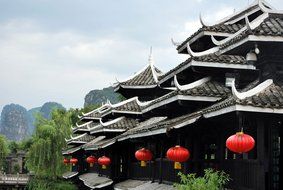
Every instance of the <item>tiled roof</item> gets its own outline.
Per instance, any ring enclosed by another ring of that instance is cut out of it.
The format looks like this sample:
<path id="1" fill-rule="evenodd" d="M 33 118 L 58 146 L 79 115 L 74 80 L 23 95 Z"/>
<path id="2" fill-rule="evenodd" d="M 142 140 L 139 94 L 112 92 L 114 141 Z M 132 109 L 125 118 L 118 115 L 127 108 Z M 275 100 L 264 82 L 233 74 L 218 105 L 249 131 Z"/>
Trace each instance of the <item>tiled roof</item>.
<path id="1" fill-rule="evenodd" d="M 121 117 L 114 120 L 104 123 L 103 123 L 96 127 L 92 129 L 91 129 L 90 133 L 92 134 L 98 132 L 109 131 L 113 130 L 114 131 L 116 130 L 121 131 L 125 131 L 129 129 L 134 128 L 137 124 L 138 123 L 137 120 L 131 118 Z"/>
<path id="2" fill-rule="evenodd" d="M 248 97 L 244 99 L 239 99 L 234 96 L 232 96 L 203 110 L 203 113 L 208 113 L 222 109 L 228 107 L 235 105 L 251 106 L 256 107 L 262 108 L 281 109 L 283 108 L 283 88 L 280 86 L 273 84 L 261 92 L 257 94 L 250 97 Z"/>
<path id="3" fill-rule="evenodd" d="M 118 91 L 120 87 L 125 88 L 154 88 L 157 86 L 158 78 L 162 73 L 161 71 L 151 64 L 149 64 L 146 68 L 139 72 L 138 72 L 133 76 L 129 79 L 122 82 L 118 82 L 113 85 L 115 91 Z"/>
<path id="4" fill-rule="evenodd" d="M 133 78 L 130 79 L 126 81 L 120 83 L 121 85 L 130 86 L 143 86 L 152 85 L 156 85 L 156 80 L 155 82 L 151 67 L 149 65 L 145 70 L 138 75 Z M 160 70 L 155 67 L 155 71 L 159 74 L 162 74 Z"/>
<path id="5" fill-rule="evenodd" d="M 247 64 L 246 60 L 243 56 L 233 55 L 222 55 L 211 54 L 207 55 L 198 57 L 195 57 L 191 58 L 195 61 L 204 62 L 213 62 L 229 64 Z"/>
<path id="6" fill-rule="evenodd" d="M 128 135 L 132 135 L 137 134 L 154 131 L 159 129 L 163 129 L 170 130 L 172 126 L 176 126 L 180 124 L 190 120 L 193 119 L 199 118 L 201 116 L 201 112 L 193 112 L 195 113 L 186 114 L 182 116 L 171 119 L 167 119 L 163 121 L 161 121 L 157 123 L 146 125 L 142 127 L 138 127 L 128 131 L 127 134 Z"/>
<path id="7" fill-rule="evenodd" d="M 204 26 L 201 28 L 196 32 L 189 37 L 177 47 L 177 50 L 184 46 L 191 40 L 199 34 L 205 31 L 207 32 L 211 32 L 224 33 L 232 34 L 240 30 L 243 26 L 244 25 L 238 24 L 233 24 L 227 25 L 222 23 L 220 24 L 219 24 L 211 26 Z"/>
<path id="8" fill-rule="evenodd" d="M 208 97 L 225 98 L 231 94 L 231 93 L 230 89 L 218 82 L 213 80 L 211 80 L 202 84 L 191 89 L 185 90 L 176 90 L 165 95 L 150 102 L 148 105 L 144 106 L 143 105 L 143 110 L 154 105 L 158 103 L 166 100 L 170 98 L 178 95 L 191 96 L 199 96 Z"/>
<path id="9" fill-rule="evenodd" d="M 129 99 L 126 100 L 110 106 L 112 107 L 106 111 L 101 113 L 101 117 L 102 117 L 111 113 L 116 112 L 129 113 L 129 112 L 137 114 L 141 112 L 140 105 L 139 105 L 140 103 L 137 96 L 133 98 Z"/>
<path id="10" fill-rule="evenodd" d="M 83 145 L 83 148 L 86 149 L 90 147 L 96 146 L 96 144 L 101 143 L 99 142 L 105 141 L 105 136 L 98 136 L 98 137 L 87 143 Z"/>
<path id="11" fill-rule="evenodd" d="M 198 111 L 191 113 L 175 118 L 171 119 L 167 119 L 163 121 L 157 123 L 145 125 L 141 127 L 137 127 L 121 135 L 123 138 L 123 135 L 126 136 L 145 133 L 151 132 L 150 133 L 154 134 L 154 131 L 162 129 L 166 129 L 166 131 L 170 130 L 170 129 L 183 124 L 189 120 L 199 119 L 203 114 L 205 114 L 220 110 L 232 106 L 237 105 L 250 106 L 262 108 L 283 109 L 283 87 L 273 84 L 272 84 L 260 92 L 252 96 L 242 99 L 240 99 L 232 95 L 226 99 L 220 102 L 218 102 L 213 105 Z M 253 88 L 254 84 L 249 86 L 249 88 Z"/>
<path id="12" fill-rule="evenodd" d="M 171 74 L 172 75 L 174 72 L 174 75 L 176 74 L 175 72 L 180 69 L 181 71 L 185 69 L 188 65 L 189 64 L 193 61 L 211 63 L 235 64 L 239 65 L 243 65 L 247 64 L 246 60 L 243 56 L 231 55 L 224 55 L 208 54 L 210 55 L 206 55 L 198 57 L 191 57 L 177 66 L 159 77 L 159 80 L 161 80 Z M 207 68 L 207 65 L 206 66 Z"/>
<path id="13" fill-rule="evenodd" d="M 125 130 L 135 127 L 137 124 L 137 120 L 130 118 L 128 118 L 124 117 L 123 119 L 119 120 L 119 121 L 109 125 L 105 126 L 103 126 L 104 128 L 109 129 L 125 129 Z"/>
<path id="14" fill-rule="evenodd" d="M 133 98 L 125 100 L 116 104 L 109 104 L 107 107 L 107 108 L 95 111 L 95 110 L 91 112 L 84 114 L 83 118 L 84 117 L 101 118 L 111 113 L 115 112 L 119 112 L 124 113 L 122 112 L 136 114 L 141 113 L 140 104 L 144 104 L 138 100 L 138 97 L 133 97 Z M 103 107 L 102 105 L 101 109 Z"/>
<path id="15" fill-rule="evenodd" d="M 89 144 L 85 146 L 84 147 L 85 150 L 98 150 L 98 149 L 107 147 L 108 143 L 110 145 L 115 143 L 117 139 L 117 137 L 115 137 L 111 139 L 104 139 L 91 144 Z"/>
<path id="16" fill-rule="evenodd" d="M 230 90 L 225 86 L 216 81 L 209 81 L 205 83 L 192 89 L 182 91 L 178 91 L 178 94 L 184 95 L 199 96 L 216 97 L 220 97 L 224 98 L 227 97 L 228 94 L 230 94 Z"/>
<path id="17" fill-rule="evenodd" d="M 78 146 L 72 146 L 63 150 L 62 153 L 64 155 L 68 155 L 73 153 L 76 152 L 82 148 L 82 145 Z"/>
<path id="18" fill-rule="evenodd" d="M 125 111 L 136 112 L 140 112 L 141 110 L 139 105 L 137 101 L 139 100 L 136 99 L 134 99 L 131 101 L 121 105 L 114 108 L 113 109 L 117 111 Z"/>
<path id="19" fill-rule="evenodd" d="M 233 44 L 237 42 L 250 35 L 263 36 L 272 36 L 283 37 L 283 20 L 282 15 L 274 14 L 269 14 L 269 17 L 264 20 L 260 25 L 253 30 L 252 31 L 247 29 L 238 35 L 227 42 L 221 45 L 221 48 L 224 48 Z"/>
<path id="20" fill-rule="evenodd" d="M 66 140 L 67 142 L 67 144 L 78 143 L 78 142 L 83 144 L 89 142 L 95 138 L 94 136 L 90 135 L 89 135 L 85 133 L 86 134 L 76 136 L 71 138 L 71 139 Z"/>
<path id="21" fill-rule="evenodd" d="M 72 128 L 73 132 L 73 133 L 82 132 L 88 132 L 90 128 L 91 128 L 99 124 L 99 122 L 97 121 L 92 121 L 90 122 L 85 123 L 83 124 L 75 126 L 77 127 Z"/>

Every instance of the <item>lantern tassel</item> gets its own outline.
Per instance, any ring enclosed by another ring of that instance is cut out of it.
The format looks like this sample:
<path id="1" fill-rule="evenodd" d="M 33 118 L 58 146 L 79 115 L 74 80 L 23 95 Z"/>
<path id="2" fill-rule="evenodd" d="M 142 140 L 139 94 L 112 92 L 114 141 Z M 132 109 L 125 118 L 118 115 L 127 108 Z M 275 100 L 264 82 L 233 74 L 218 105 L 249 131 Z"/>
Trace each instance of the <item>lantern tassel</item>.
<path id="1" fill-rule="evenodd" d="M 141 161 L 141 167 L 146 167 L 146 165 L 147 165 L 145 161 Z"/>
<path id="2" fill-rule="evenodd" d="M 107 168 L 106 165 L 102 165 L 102 169 L 106 169 Z"/>
<path id="3" fill-rule="evenodd" d="M 174 162 L 174 169 L 180 169 L 178 170 L 182 169 L 181 163 L 179 162 Z"/>
<path id="4" fill-rule="evenodd" d="M 74 166 L 75 166 L 75 163 L 71 164 Z"/>
<path id="5" fill-rule="evenodd" d="M 93 167 L 95 165 L 92 163 L 90 163 L 90 167 Z"/>

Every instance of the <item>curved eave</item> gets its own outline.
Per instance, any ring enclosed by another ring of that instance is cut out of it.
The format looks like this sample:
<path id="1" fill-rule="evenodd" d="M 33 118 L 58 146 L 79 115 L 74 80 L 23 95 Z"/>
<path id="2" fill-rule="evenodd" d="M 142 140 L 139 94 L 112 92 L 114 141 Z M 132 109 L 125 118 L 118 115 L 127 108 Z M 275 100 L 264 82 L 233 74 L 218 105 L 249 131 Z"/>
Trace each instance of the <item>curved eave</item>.
<path id="1" fill-rule="evenodd" d="M 113 90 L 116 92 L 120 90 L 121 88 L 124 89 L 141 89 L 141 90 L 145 89 L 149 89 L 156 88 L 158 85 L 157 84 L 149 85 L 132 86 L 120 84 L 121 85 L 119 85 Z"/>
<path id="2" fill-rule="evenodd" d="M 152 110 L 156 109 L 160 107 L 168 104 L 174 102 L 181 100 L 182 101 L 189 101 L 194 102 L 198 101 L 203 102 L 214 102 L 218 101 L 222 99 L 222 97 L 210 96 L 200 96 L 182 95 L 176 95 L 167 99 L 165 99 L 150 106 L 146 107 L 142 110 L 142 113 L 146 113 Z"/>
<path id="3" fill-rule="evenodd" d="M 74 153 L 78 151 L 83 147 L 79 146 L 77 147 L 71 148 L 67 150 L 62 151 L 62 154 L 65 155 L 69 155 Z"/>
<path id="4" fill-rule="evenodd" d="M 111 140 L 101 143 L 99 143 L 96 145 L 91 146 L 87 148 L 85 148 L 86 151 L 90 151 L 102 149 L 110 146 L 116 143 L 117 142 L 116 138 L 115 140 L 109 139 Z"/>
<path id="5" fill-rule="evenodd" d="M 103 129 L 94 130 L 89 133 L 92 134 L 101 133 L 108 132 L 119 133 L 124 132 L 127 130 L 125 129 L 113 129 L 101 128 Z"/>
<path id="6" fill-rule="evenodd" d="M 93 120 L 97 120 L 101 119 L 97 117 L 83 116 L 79 119 L 82 121 L 87 120 L 85 121 Z"/>
<path id="7" fill-rule="evenodd" d="M 199 120 L 200 117 L 201 119 L 201 115 L 200 114 L 192 118 L 177 124 L 172 124 L 171 127 L 162 127 L 158 129 L 149 130 L 141 132 L 138 132 L 135 134 L 128 135 L 127 138 L 123 138 L 123 140 L 130 139 L 139 138 L 149 136 L 157 135 L 161 134 L 165 134 L 168 130 L 174 129 L 178 129 L 194 123 Z"/>
<path id="8" fill-rule="evenodd" d="M 75 144 L 73 145 L 77 144 L 81 144 L 80 145 L 87 143 L 86 141 L 72 141 L 67 143 L 68 145 Z"/>
<path id="9" fill-rule="evenodd" d="M 74 129 L 73 132 L 74 134 L 79 133 L 85 133 L 90 131 L 90 129 Z"/>
<path id="10" fill-rule="evenodd" d="M 255 35 L 249 35 L 237 41 L 232 43 L 229 45 L 222 46 L 219 52 L 219 53 L 223 54 L 231 51 L 237 48 L 239 48 L 245 44 L 251 42 L 249 43 L 259 42 L 266 43 L 271 42 L 275 43 L 276 42 L 282 43 L 283 41 L 283 37 L 281 36 L 269 36 L 263 35 L 265 36 Z"/>
<path id="11" fill-rule="evenodd" d="M 113 110 L 112 113 L 116 113 L 127 114 L 139 115 L 143 113 L 140 112 L 134 111 L 123 111 L 117 110 Z"/>
<path id="12" fill-rule="evenodd" d="M 244 64 L 228 63 L 214 62 L 210 62 L 194 61 L 194 60 L 192 61 L 190 66 L 205 67 L 218 68 L 227 69 L 231 69 L 248 70 L 256 70 L 256 67 L 254 65 Z"/>
<path id="13" fill-rule="evenodd" d="M 199 67 L 214 68 L 229 69 L 248 70 L 256 70 L 256 68 L 254 65 L 244 64 L 229 63 L 217 62 L 207 62 L 201 61 L 189 60 L 185 65 L 170 73 L 165 76 L 164 78 L 160 79 L 159 83 L 160 85 L 169 80 L 173 79 L 174 76 L 177 75 L 187 69 L 191 67 Z"/>
<path id="14" fill-rule="evenodd" d="M 199 39 L 206 36 L 210 37 L 211 36 L 223 37 L 226 38 L 232 35 L 231 33 L 216 32 L 210 31 L 200 31 L 192 35 L 183 42 L 182 41 L 181 45 L 177 46 L 177 48 L 176 48 L 178 52 L 178 53 L 182 53 L 184 50 L 187 54 L 188 53 L 187 50 L 187 44 L 190 43 L 188 44 L 193 44 L 195 42 Z"/>
<path id="15" fill-rule="evenodd" d="M 280 108 L 266 108 L 258 107 L 247 105 L 242 105 L 236 104 L 231 106 L 219 109 L 211 112 L 205 113 L 202 115 L 206 118 L 209 118 L 217 116 L 222 115 L 229 113 L 238 111 L 247 112 L 265 113 L 282 114 L 283 114 L 283 108 L 279 109 Z"/>

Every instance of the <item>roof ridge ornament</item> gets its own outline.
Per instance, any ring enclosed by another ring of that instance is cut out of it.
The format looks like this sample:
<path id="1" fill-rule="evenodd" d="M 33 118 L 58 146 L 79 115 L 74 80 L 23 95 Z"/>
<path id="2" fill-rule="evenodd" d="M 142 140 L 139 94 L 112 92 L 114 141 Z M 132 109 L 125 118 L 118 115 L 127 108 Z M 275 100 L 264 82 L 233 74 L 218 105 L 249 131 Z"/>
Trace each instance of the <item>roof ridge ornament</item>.
<path id="1" fill-rule="evenodd" d="M 152 45 L 150 48 L 150 52 L 148 60 L 149 65 L 151 68 L 152 74 L 155 82 L 158 83 L 158 78 L 156 70 L 155 71 L 154 60 L 153 56 Z"/>
<path id="2" fill-rule="evenodd" d="M 268 79 L 261 83 L 255 87 L 245 92 L 238 92 L 235 86 L 235 80 L 236 79 L 232 80 L 231 84 L 232 88 L 232 94 L 237 98 L 241 100 L 242 100 L 249 97 L 253 96 L 261 92 L 271 85 L 273 84 L 273 80 L 272 79 Z"/>
<path id="3" fill-rule="evenodd" d="M 201 85 L 211 80 L 211 77 L 206 77 L 193 82 L 185 85 L 180 85 L 177 79 L 177 77 L 178 76 L 174 75 L 174 83 L 177 89 L 181 91 L 188 90 L 189 90 L 196 87 Z"/>
<path id="4" fill-rule="evenodd" d="M 220 46 L 231 40 L 242 33 L 242 32 L 246 31 L 246 29 L 250 30 L 254 30 L 256 28 L 267 18 L 269 14 L 267 13 L 263 13 L 263 14 L 259 16 L 251 22 L 249 20 L 247 16 L 245 16 L 246 25 L 239 30 L 237 32 L 230 36 L 220 41 L 216 40 L 214 36 L 212 35 L 211 34 L 211 39 L 213 43 L 217 46 Z"/>
<path id="5" fill-rule="evenodd" d="M 257 3 L 261 10 L 264 12 L 270 13 L 271 12 L 276 11 L 276 9 L 267 2 L 263 0 L 257 0 L 258 2 Z"/>
<path id="6" fill-rule="evenodd" d="M 178 46 L 182 44 L 179 42 L 175 42 L 172 36 L 171 41 L 171 42 L 173 46 Z"/>
<path id="7" fill-rule="evenodd" d="M 193 50 L 191 48 L 189 43 L 187 43 L 187 48 L 188 54 L 192 57 L 198 57 L 210 54 L 217 53 L 215 52 L 219 51 L 219 47 L 218 46 L 210 48 L 210 49 L 200 52 L 193 52 Z"/>
<path id="8" fill-rule="evenodd" d="M 202 16 L 201 12 L 199 15 L 199 20 L 202 26 L 205 27 L 210 27 L 210 25 L 204 22 Z"/>
<path id="9" fill-rule="evenodd" d="M 127 118 L 124 116 L 120 116 L 122 117 L 119 117 L 113 120 L 105 122 L 102 121 L 102 119 L 100 119 L 100 125 L 103 127 L 105 127 L 115 123 L 121 120 Z"/>

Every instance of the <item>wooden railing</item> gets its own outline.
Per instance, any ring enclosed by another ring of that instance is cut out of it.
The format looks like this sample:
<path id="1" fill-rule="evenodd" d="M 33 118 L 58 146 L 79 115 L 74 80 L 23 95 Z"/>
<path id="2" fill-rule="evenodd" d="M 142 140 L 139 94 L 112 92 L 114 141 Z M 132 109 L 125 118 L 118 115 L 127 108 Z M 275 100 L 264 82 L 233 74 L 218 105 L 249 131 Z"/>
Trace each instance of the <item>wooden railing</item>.
<path id="1" fill-rule="evenodd" d="M 16 185 L 17 184 L 26 185 L 29 180 L 30 176 L 26 174 L 0 174 L 0 184 Z"/>

